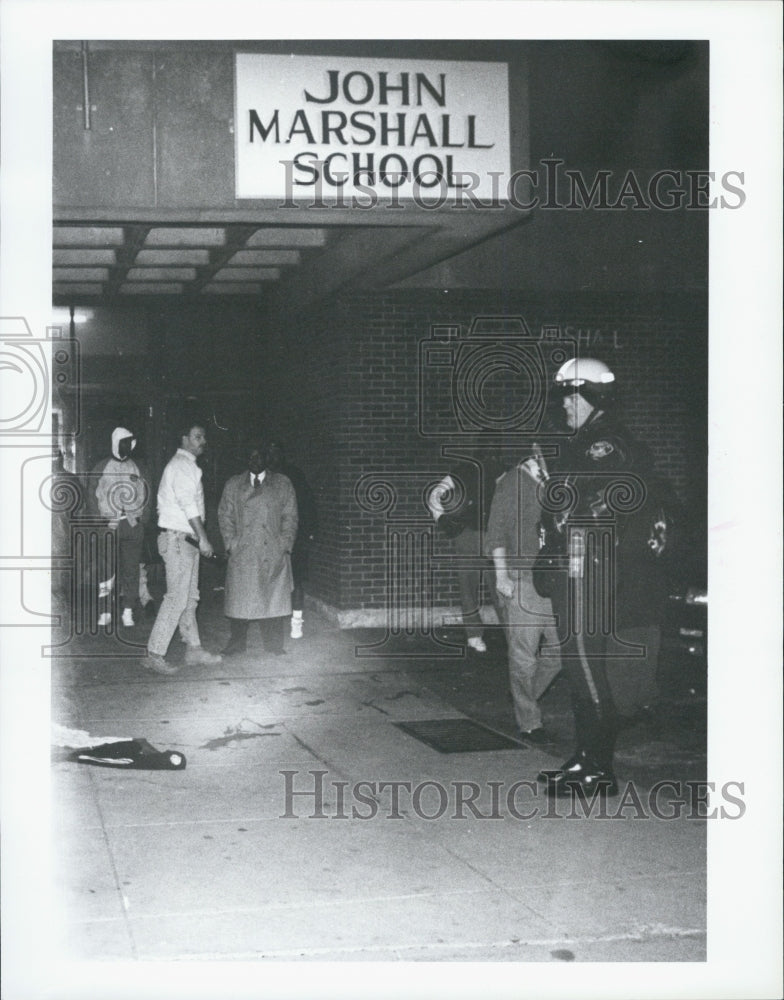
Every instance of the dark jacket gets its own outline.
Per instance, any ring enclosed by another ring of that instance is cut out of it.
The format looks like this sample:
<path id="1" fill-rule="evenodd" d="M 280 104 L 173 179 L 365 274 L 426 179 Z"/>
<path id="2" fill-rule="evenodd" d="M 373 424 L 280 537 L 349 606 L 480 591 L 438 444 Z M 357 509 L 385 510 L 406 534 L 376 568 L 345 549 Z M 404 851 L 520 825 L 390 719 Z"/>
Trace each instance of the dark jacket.
<path id="1" fill-rule="evenodd" d="M 620 628 L 659 623 L 662 619 L 667 592 L 666 561 L 651 543 L 658 524 L 670 517 L 670 511 L 665 510 L 664 491 L 660 478 L 654 471 L 650 452 L 620 421 L 604 411 L 595 411 L 574 436 L 564 445 L 546 495 L 552 499 L 561 491 L 559 504 L 545 503 L 545 507 L 562 507 L 564 498 L 568 498 L 568 508 L 552 511 L 543 517 L 549 543 L 559 536 L 565 545 L 567 526 L 578 522 L 588 527 L 611 524 L 614 528 L 616 581 L 615 594 L 616 624 Z"/>
<path id="2" fill-rule="evenodd" d="M 498 477 L 504 472 L 505 468 L 495 454 L 483 454 L 479 451 L 474 460 L 465 459 L 455 461 L 450 469 L 448 474 L 455 484 L 455 490 L 443 498 L 444 513 L 440 517 L 438 523 L 439 530 L 448 537 L 454 537 L 467 528 L 477 531 L 485 530 Z"/>

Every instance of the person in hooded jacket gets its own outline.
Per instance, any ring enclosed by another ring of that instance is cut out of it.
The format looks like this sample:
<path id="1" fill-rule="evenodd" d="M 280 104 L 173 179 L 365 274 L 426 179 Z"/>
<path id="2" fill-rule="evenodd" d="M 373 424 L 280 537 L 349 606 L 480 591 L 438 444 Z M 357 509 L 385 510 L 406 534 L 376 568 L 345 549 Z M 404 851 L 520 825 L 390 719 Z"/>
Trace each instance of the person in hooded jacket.
<path id="1" fill-rule="evenodd" d="M 230 640 L 222 655 L 229 656 L 246 651 L 248 627 L 251 621 L 259 621 L 265 650 L 277 655 L 284 653 L 285 626 L 292 613 L 292 592 L 294 584 L 291 559 L 298 526 L 298 511 L 294 487 L 287 476 L 268 467 L 269 450 L 263 442 L 249 447 L 246 471 L 229 479 L 224 488 L 218 509 L 218 521 L 228 558 L 225 585 L 225 614 L 230 622 Z"/>
<path id="2" fill-rule="evenodd" d="M 107 559 L 99 572 L 99 599 L 101 606 L 98 624 L 105 627 L 111 624 L 111 612 L 107 606 L 115 585 L 120 598 L 123 627 L 134 627 L 133 609 L 139 598 L 139 569 L 144 539 L 144 526 L 149 518 L 151 490 L 144 469 L 131 457 L 137 443 L 133 432 L 119 425 L 113 431 L 111 437 L 111 454 L 96 465 L 90 473 L 87 493 L 90 513 L 106 521 L 110 530 L 115 533 L 115 564 Z"/>

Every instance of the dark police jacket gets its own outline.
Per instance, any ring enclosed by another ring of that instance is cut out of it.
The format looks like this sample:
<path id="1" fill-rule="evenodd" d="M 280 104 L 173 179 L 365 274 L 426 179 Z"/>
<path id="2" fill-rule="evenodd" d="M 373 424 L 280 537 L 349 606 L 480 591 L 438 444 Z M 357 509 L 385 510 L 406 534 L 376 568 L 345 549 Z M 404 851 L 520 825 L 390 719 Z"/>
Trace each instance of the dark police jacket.
<path id="1" fill-rule="evenodd" d="M 590 530 L 591 526 L 612 525 L 615 532 L 615 595 L 616 623 L 620 628 L 654 624 L 661 622 L 667 591 L 665 552 L 672 511 L 666 509 L 664 484 L 656 473 L 647 447 L 635 439 L 626 427 L 605 411 L 596 410 L 570 440 L 565 443 L 546 491 L 542 523 L 547 544 L 552 551 L 566 551 L 567 525 L 578 523 Z"/>

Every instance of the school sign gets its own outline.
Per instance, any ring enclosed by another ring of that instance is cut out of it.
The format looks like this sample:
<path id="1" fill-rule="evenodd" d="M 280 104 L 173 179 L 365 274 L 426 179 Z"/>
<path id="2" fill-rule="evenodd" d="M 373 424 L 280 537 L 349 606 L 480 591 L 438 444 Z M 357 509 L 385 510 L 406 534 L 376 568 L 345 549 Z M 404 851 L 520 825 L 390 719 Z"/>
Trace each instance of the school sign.
<path id="1" fill-rule="evenodd" d="M 236 198 L 241 199 L 323 200 L 360 204 L 381 200 L 421 198 L 471 190 L 477 197 L 492 198 L 510 175 L 510 144 L 508 68 L 505 63 L 265 55 L 257 53 L 236 53 L 235 62 Z"/>

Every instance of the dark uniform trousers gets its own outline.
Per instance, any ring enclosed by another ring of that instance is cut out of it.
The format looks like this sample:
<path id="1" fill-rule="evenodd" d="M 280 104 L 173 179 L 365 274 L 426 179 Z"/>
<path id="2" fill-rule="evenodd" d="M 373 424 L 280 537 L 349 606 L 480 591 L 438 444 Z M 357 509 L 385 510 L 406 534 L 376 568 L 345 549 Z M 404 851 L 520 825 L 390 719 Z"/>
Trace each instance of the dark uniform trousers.
<path id="1" fill-rule="evenodd" d="M 614 572 L 610 560 L 598 557 L 594 554 L 602 551 L 602 541 L 606 534 L 600 529 L 584 527 L 569 530 L 570 572 L 559 574 L 559 581 L 552 595 L 553 611 L 556 617 L 563 669 L 569 684 L 576 731 L 577 749 L 583 751 L 598 770 L 612 772 L 612 761 L 618 726 L 618 718 L 606 668 L 607 658 L 625 648 L 615 636 L 615 595 L 613 591 Z M 580 544 L 575 546 L 577 532 Z"/>

